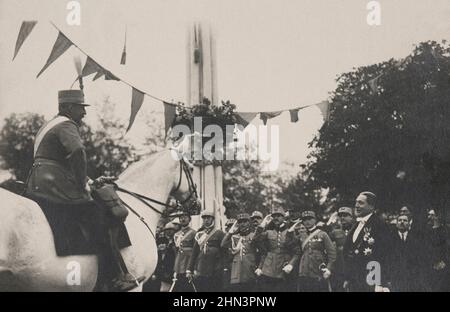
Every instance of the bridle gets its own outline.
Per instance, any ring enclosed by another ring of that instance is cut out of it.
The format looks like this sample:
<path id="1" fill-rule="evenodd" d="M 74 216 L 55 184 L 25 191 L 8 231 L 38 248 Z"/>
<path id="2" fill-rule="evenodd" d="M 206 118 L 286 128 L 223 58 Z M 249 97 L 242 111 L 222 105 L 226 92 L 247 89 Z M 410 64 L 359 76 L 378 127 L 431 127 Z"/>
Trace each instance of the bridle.
<path id="1" fill-rule="evenodd" d="M 181 207 L 195 196 L 194 199 L 198 199 L 198 196 L 195 183 L 194 183 L 190 168 L 185 159 L 181 157 L 180 162 L 180 171 L 179 180 L 177 186 L 171 193 L 178 191 L 181 185 L 183 176 L 183 171 L 188 183 L 189 194 L 188 197 L 175 206 L 164 203 L 160 201 L 143 195 L 120 187 L 116 185 L 116 189 L 121 192 L 128 194 L 134 197 L 160 215 L 164 215 L 164 212 L 154 207 L 150 202 L 156 204 L 163 206 L 167 208 L 178 209 Z M 124 203 L 128 208 L 142 220 L 144 219 L 128 205 Z"/>

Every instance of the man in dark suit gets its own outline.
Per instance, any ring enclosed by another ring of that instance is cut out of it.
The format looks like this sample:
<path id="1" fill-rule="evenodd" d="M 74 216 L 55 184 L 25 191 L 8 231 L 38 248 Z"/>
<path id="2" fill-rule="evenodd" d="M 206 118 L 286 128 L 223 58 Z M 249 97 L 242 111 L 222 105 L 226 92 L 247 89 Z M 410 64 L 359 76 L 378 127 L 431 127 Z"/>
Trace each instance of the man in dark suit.
<path id="1" fill-rule="evenodd" d="M 224 237 L 225 233 L 219 229 L 214 228 L 214 219 L 215 217 L 213 212 L 205 211 L 202 214 L 203 226 L 194 236 L 195 241 L 188 267 L 190 269 L 186 271 L 186 277 L 193 282 L 197 291 L 201 292 L 218 291 L 222 291 L 223 281 L 223 253 L 221 247 L 221 243 Z"/>
<path id="2" fill-rule="evenodd" d="M 390 279 L 389 274 L 389 262 L 390 248 L 392 244 L 387 226 L 374 213 L 376 205 L 376 196 L 371 192 L 363 192 L 358 195 L 355 205 L 355 214 L 357 221 L 349 233 L 345 243 L 343 252 L 344 256 L 345 277 L 344 288 L 353 291 L 363 292 L 376 291 L 387 291 Z"/>
<path id="3" fill-rule="evenodd" d="M 410 217 L 406 214 L 398 216 L 396 225 L 397 229 L 393 234 L 392 263 L 391 277 L 392 285 L 392 291 L 403 292 L 410 292 L 425 291 L 425 266 L 427 254 L 421 252 L 426 244 L 415 231 L 410 231 Z"/>

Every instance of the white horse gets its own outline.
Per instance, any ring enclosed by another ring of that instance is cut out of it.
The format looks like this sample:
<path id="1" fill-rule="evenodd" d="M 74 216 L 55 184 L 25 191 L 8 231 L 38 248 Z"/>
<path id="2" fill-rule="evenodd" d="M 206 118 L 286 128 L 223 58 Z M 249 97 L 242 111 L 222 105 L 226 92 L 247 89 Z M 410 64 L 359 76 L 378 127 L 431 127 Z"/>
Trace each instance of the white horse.
<path id="1" fill-rule="evenodd" d="M 0 188 L 0 197 L 2 202 L 0 206 L 0 291 L 92 291 L 96 284 L 98 268 L 97 255 L 89 255 L 58 257 L 55 250 L 53 235 L 46 218 L 40 208 L 35 202 Z M 134 164 L 127 169 L 120 176 L 117 182 L 119 187 L 161 202 L 166 203 L 171 193 L 181 200 L 193 195 L 193 187 L 189 169 L 183 170 L 187 163 L 174 159 L 171 150 L 164 150 Z M 125 223 L 132 246 L 122 249 L 121 252 L 130 273 L 136 276 L 145 276 L 145 282 L 153 273 L 157 264 L 157 248 L 154 235 L 157 225 L 165 206 L 148 201 L 144 202 L 133 196 L 123 192 L 118 192 L 121 199 L 139 215 L 143 218 L 144 222 L 135 214 L 130 211 Z M 147 204 L 152 205 L 155 209 L 151 209 Z M 142 290 L 142 284 L 136 290 Z"/>

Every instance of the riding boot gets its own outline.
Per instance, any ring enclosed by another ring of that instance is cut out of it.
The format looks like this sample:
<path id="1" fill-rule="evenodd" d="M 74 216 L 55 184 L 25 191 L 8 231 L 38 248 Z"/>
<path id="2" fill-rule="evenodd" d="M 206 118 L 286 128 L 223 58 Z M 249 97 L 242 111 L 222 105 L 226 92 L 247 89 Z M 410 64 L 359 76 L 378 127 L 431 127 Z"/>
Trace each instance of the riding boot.
<path id="1" fill-rule="evenodd" d="M 118 247 L 117 242 L 118 232 L 119 228 L 113 226 L 108 229 L 108 241 L 111 253 L 110 261 L 112 261 L 112 279 L 110 285 L 112 291 L 127 291 L 135 288 L 139 286 L 139 283 L 143 281 L 146 277 L 140 277 L 137 279 L 131 274 L 130 274 L 128 270 Z"/>

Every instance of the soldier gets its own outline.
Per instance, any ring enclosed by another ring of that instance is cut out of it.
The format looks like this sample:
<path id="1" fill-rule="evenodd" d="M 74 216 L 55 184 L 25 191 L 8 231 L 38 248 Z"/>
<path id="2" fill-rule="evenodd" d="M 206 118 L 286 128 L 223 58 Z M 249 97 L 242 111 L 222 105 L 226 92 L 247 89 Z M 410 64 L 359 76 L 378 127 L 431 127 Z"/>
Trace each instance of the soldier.
<path id="1" fill-rule="evenodd" d="M 255 229 L 259 226 L 262 221 L 264 217 L 262 213 L 259 211 L 253 211 L 253 213 L 251 215 L 251 221 L 254 228 Z"/>
<path id="2" fill-rule="evenodd" d="M 177 228 L 171 221 L 164 226 L 163 231 L 163 235 L 158 241 L 158 263 L 154 274 L 160 282 L 160 292 L 166 292 L 170 289 L 172 282 L 172 278 L 174 275 L 174 271 L 175 253 L 176 253 L 174 241 L 174 234 Z"/>
<path id="3" fill-rule="evenodd" d="M 255 234 L 252 230 L 250 215 L 246 213 L 238 215 L 235 223 L 225 236 L 222 242 L 222 248 L 230 248 L 233 256 L 230 281 L 231 285 L 231 291 L 238 292 L 249 292 L 254 291 L 256 279 L 255 271 L 256 267 L 256 259 L 257 251 L 255 242 L 253 238 Z"/>
<path id="4" fill-rule="evenodd" d="M 330 237 L 334 243 L 336 247 L 336 259 L 335 268 L 332 276 L 331 277 L 331 281 L 334 291 L 344 291 L 342 286 L 345 280 L 344 273 L 344 261 L 343 248 L 347 237 L 355 222 L 353 214 L 353 209 L 349 207 L 342 207 L 338 209 L 338 221 L 341 227 L 333 229 L 330 233 Z"/>
<path id="5" fill-rule="evenodd" d="M 326 232 L 316 227 L 316 214 L 312 211 L 306 211 L 302 213 L 302 221 L 307 230 L 308 235 L 305 239 L 300 240 L 301 248 L 301 256 L 299 270 L 298 291 L 308 292 L 331 291 L 331 285 L 329 280 L 336 258 L 336 250 L 334 245 Z"/>
<path id="6" fill-rule="evenodd" d="M 263 253 L 258 267 L 255 271 L 256 275 L 260 278 L 259 282 L 261 290 L 271 292 L 282 292 L 286 290 L 286 277 L 292 270 L 295 259 L 294 254 L 288 245 L 287 233 L 288 229 L 285 222 L 285 211 L 281 208 L 277 208 L 269 215 L 264 219 L 258 227 L 254 237 Z M 265 230 L 271 222 L 271 229 Z"/>
<path id="7" fill-rule="evenodd" d="M 223 259 L 224 259 L 223 266 L 223 291 L 229 291 L 231 290 L 230 286 L 231 286 L 230 282 L 231 276 L 231 270 L 233 258 L 233 255 L 231 250 L 231 246 L 224 246 L 222 241 L 221 247 L 222 245 Z M 237 221 L 237 220 L 231 218 L 226 221 L 225 226 L 225 232 L 228 233 L 233 226 Z"/>
<path id="8" fill-rule="evenodd" d="M 35 138 L 34 153 L 34 163 L 27 182 L 26 195 L 32 199 L 38 201 L 52 228 L 55 240 L 55 247 L 59 256 L 80 254 L 81 244 L 68 245 L 70 236 L 83 232 L 79 227 L 81 224 L 84 229 L 88 229 L 97 249 L 89 252 L 96 253 L 99 249 L 99 276 L 105 279 L 109 291 L 126 291 L 138 286 L 137 280 L 129 274 L 118 248 L 131 245 L 123 223 L 128 212 L 123 208 L 121 216 L 114 215 L 111 210 L 107 211 L 104 205 L 97 204 L 91 196 L 91 187 L 109 180 L 104 178 L 88 183 L 86 154 L 79 130 L 82 120 L 86 114 L 84 96 L 83 90 L 64 90 L 58 92 L 59 111 L 58 115 L 42 127 Z M 117 238 L 126 236 L 124 244 L 119 244 Z"/>
<path id="9" fill-rule="evenodd" d="M 223 283 L 222 281 L 223 269 L 223 253 L 221 249 L 221 243 L 225 233 L 219 229 L 214 229 L 214 221 L 215 217 L 213 212 L 204 211 L 201 215 L 203 222 L 203 226 L 195 235 L 195 241 L 188 268 L 190 269 L 186 271 L 186 277 L 193 283 L 198 292 L 217 291 L 221 291 Z"/>
<path id="10" fill-rule="evenodd" d="M 184 292 L 193 291 L 193 287 L 189 283 L 188 279 L 186 277 L 186 271 L 187 271 L 194 244 L 194 238 L 196 231 L 189 226 L 191 219 L 190 215 L 186 212 L 182 212 L 178 219 L 181 227 L 181 230 L 180 230 L 174 234 L 174 241 L 176 250 L 176 254 L 174 266 L 174 277 L 172 291 L 179 292 Z"/>

